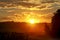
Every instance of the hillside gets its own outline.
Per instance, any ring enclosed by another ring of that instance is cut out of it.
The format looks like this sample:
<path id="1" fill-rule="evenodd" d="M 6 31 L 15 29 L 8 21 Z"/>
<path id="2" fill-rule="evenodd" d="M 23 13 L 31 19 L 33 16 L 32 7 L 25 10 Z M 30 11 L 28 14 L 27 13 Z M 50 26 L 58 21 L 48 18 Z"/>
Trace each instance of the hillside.
<path id="1" fill-rule="evenodd" d="M 40 33 L 46 30 L 45 29 L 46 26 L 51 27 L 51 23 L 41 23 L 31 24 L 23 22 L 14 22 L 10 21 L 12 22 L 0 22 L 0 32 L 24 32 L 22 33 L 34 32 L 35 33 L 36 31 L 36 33 L 40 32 Z"/>

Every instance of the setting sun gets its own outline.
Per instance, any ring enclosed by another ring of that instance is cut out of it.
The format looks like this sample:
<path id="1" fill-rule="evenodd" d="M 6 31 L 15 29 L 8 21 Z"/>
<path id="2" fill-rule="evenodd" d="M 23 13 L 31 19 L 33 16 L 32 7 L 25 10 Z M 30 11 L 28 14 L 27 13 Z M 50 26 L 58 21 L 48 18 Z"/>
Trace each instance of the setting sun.
<path id="1" fill-rule="evenodd" d="M 32 24 L 36 23 L 35 22 L 35 20 L 31 19 L 30 22 Z"/>
<path id="2" fill-rule="evenodd" d="M 40 22 L 35 19 L 30 19 L 29 18 L 28 23 L 33 24 L 38 23 Z"/>

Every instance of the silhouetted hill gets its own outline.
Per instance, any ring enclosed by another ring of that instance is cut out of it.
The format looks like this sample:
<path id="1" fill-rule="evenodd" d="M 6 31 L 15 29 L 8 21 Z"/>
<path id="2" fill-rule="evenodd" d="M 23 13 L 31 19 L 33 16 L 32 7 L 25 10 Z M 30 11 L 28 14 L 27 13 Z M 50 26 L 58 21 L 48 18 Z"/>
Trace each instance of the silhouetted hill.
<path id="1" fill-rule="evenodd" d="M 0 22 L 0 32 L 7 32 L 5 31 L 10 32 L 28 32 L 32 29 L 36 30 L 34 32 L 37 30 L 38 31 L 39 30 L 40 31 L 46 27 L 44 26 L 46 26 L 50 27 L 51 25 L 51 23 L 41 23 L 31 24 L 23 22 L 16 22 L 10 21 L 12 22 L 6 21 L 8 22 Z"/>
<path id="2" fill-rule="evenodd" d="M 45 31 L 48 32 L 48 29 L 49 29 L 48 27 L 51 27 L 51 23 L 36 23 L 36 24 L 25 23 L 25 22 L 13 22 L 12 20 L 11 22 L 8 21 L 7 22 L 0 22 L 0 35 L 1 37 L 0 37 L 2 40 L 8 40 L 9 39 L 9 40 L 28 40 L 28 39 L 32 39 L 32 40 L 34 39 L 37 40 L 37 39 L 44 39 L 44 40 L 49 37 L 47 37 L 48 34 L 45 34 Z M 45 39 L 44 39 L 45 38 Z"/>

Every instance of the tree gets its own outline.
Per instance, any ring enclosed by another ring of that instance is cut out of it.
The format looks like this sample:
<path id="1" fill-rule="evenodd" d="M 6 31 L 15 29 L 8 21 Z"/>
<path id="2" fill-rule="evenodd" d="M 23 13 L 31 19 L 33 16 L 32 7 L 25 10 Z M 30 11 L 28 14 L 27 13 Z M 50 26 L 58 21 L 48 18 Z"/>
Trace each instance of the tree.
<path id="1" fill-rule="evenodd" d="M 58 9 L 55 14 L 52 18 L 52 25 L 51 36 L 52 37 L 56 38 L 60 38 L 60 9 Z"/>

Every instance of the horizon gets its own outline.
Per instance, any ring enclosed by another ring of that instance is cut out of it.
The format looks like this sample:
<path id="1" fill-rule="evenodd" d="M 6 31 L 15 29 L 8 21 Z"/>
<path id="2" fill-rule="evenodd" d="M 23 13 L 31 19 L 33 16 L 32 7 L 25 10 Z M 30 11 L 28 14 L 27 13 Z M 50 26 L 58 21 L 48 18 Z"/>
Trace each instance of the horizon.
<path id="1" fill-rule="evenodd" d="M 0 21 L 4 23 L 5 22 L 14 22 L 15 24 L 15 22 L 16 21 Z M 31 24 L 28 22 L 16 22 L 16 23 L 26 23 Z M 38 22 L 41 23 L 52 23 L 50 22 Z M 33 24 L 37 24 L 39 23 L 35 23 Z"/>

